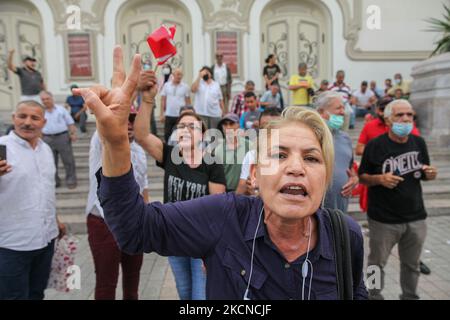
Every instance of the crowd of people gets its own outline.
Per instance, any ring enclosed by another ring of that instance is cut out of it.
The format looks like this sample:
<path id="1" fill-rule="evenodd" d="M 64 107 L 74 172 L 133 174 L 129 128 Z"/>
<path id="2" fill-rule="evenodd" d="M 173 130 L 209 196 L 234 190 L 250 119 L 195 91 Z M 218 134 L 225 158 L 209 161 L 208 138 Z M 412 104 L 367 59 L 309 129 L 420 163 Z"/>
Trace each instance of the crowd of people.
<path id="1" fill-rule="evenodd" d="M 8 68 L 19 76 L 22 87 L 21 101 L 14 110 L 11 131 L 0 139 L 7 149 L 7 157 L 0 162 L 0 299 L 42 299 L 49 275 L 55 239 L 65 234 L 65 226 L 57 219 L 55 189 L 63 185 L 57 171 L 59 155 L 65 168 L 65 185 L 70 189 L 77 188 L 76 166 L 72 146 L 79 131 L 86 133 L 87 108 L 96 116 L 97 128 L 90 141 L 89 160 L 89 193 L 86 205 L 88 239 L 94 262 L 96 277 L 95 299 L 115 299 L 120 265 L 122 271 L 123 299 L 138 299 L 139 276 L 144 253 L 154 251 L 169 258 L 180 300 L 225 299 L 383 299 L 384 267 L 394 245 L 398 244 L 400 260 L 401 299 L 418 299 L 417 286 L 420 272 L 431 272 L 419 261 L 426 234 L 426 213 L 420 182 L 436 179 L 437 169 L 431 166 L 426 144 L 415 124 L 415 112 L 408 100 L 410 84 L 397 74 L 380 89 L 374 81 L 363 81 L 359 89 L 353 91 L 345 81 L 345 71 L 339 70 L 333 83 L 323 79 L 317 87 L 304 62 L 298 64 L 298 73 L 291 76 L 285 88 L 282 84 L 282 73 L 275 54 L 268 55 L 263 71 L 264 92 L 255 92 L 255 79 L 245 81 L 245 90 L 232 96 L 232 74 L 221 53 L 217 53 L 214 66 L 203 66 L 190 86 L 183 79 L 183 71 L 166 64 L 162 70 L 162 80 L 154 72 L 140 66 L 140 57 L 135 57 L 127 79 L 119 63 L 121 48 L 115 48 L 115 76 L 111 82 L 112 91 L 99 85 L 88 89 L 72 85 L 64 106 L 55 103 L 52 93 L 48 91 L 32 57 L 25 57 L 21 68 L 15 66 L 10 52 Z M 369 242 L 369 263 L 381 269 L 381 287 L 365 289 L 363 274 L 363 240 L 360 227 L 347 213 L 350 197 L 359 194 L 361 210 L 368 213 Z M 350 284 L 341 286 L 335 262 L 341 253 L 334 250 L 337 239 L 332 232 L 337 227 L 344 228 L 350 252 L 345 280 Z M 150 202 L 147 156 L 164 170 L 164 204 Z M 354 130 L 356 118 L 364 118 L 365 123 L 355 147 L 347 131 Z M 155 107 L 160 103 L 159 121 L 165 125 L 162 139 L 156 133 Z M 343 216 L 340 226 L 334 225 L 333 216 Z M 291 95 L 290 100 L 282 95 L 286 88 Z M 355 161 L 354 154 L 362 156 L 360 164 Z M 26 203 L 18 200 L 19 195 L 28 199 Z"/>

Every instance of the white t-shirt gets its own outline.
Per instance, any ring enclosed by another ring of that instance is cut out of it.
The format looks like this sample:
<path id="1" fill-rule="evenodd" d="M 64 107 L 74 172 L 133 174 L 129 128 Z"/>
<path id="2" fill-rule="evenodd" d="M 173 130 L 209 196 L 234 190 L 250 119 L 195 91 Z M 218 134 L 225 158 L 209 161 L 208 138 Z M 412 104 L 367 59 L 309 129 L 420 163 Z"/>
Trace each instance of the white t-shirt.
<path id="1" fill-rule="evenodd" d="M 87 215 L 91 213 L 99 217 L 104 218 L 103 211 L 98 199 L 97 192 L 98 185 L 96 175 L 102 164 L 102 145 L 97 130 L 91 138 L 89 157 L 89 190 L 87 203 L 85 212 Z M 131 161 L 136 182 L 139 186 L 139 190 L 141 194 L 146 189 L 148 189 L 147 159 L 144 150 L 134 141 L 130 144 L 131 154 Z"/>
<path id="2" fill-rule="evenodd" d="M 222 93 L 219 85 L 216 81 L 212 81 L 209 85 L 201 78 L 198 90 L 195 94 L 194 108 L 197 114 L 204 116 L 213 117 L 217 117 L 217 118 L 222 116 L 222 111 L 220 107 L 220 100 L 224 100 L 223 99 Z"/>
<path id="3" fill-rule="evenodd" d="M 172 81 L 167 81 L 163 87 L 161 91 L 160 95 L 166 97 L 166 108 L 165 115 L 171 117 L 178 117 L 180 109 L 182 106 L 186 105 L 186 98 L 190 98 L 190 89 L 186 83 L 182 82 L 176 86 Z"/>
<path id="4" fill-rule="evenodd" d="M 256 152 L 255 150 L 251 150 L 247 152 L 242 162 L 241 170 L 240 179 L 247 180 L 247 179 L 250 175 L 250 168 L 251 164 L 255 164 L 256 162 Z"/>
<path id="5" fill-rule="evenodd" d="M 222 63 L 222 66 L 218 66 L 217 63 L 214 67 L 214 80 L 218 82 L 220 86 L 223 86 L 227 84 L 227 68 L 225 63 Z"/>
<path id="6" fill-rule="evenodd" d="M 362 93 L 362 91 L 360 89 L 353 92 L 353 96 L 357 98 L 356 104 L 358 107 L 362 107 L 368 103 L 371 98 L 375 95 L 372 90 L 368 89 L 367 89 L 365 93 Z"/>

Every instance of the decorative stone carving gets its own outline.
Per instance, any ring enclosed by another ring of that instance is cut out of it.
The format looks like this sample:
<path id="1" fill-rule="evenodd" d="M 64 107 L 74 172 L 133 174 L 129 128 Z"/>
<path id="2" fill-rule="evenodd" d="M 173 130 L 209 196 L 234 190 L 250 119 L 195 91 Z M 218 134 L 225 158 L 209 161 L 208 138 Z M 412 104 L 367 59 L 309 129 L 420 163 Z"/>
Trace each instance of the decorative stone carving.
<path id="1" fill-rule="evenodd" d="M 5 29 L 3 21 L 0 20 L 0 85 L 5 85 L 10 84 L 10 79 L 7 64 L 9 52 L 8 51 L 8 46 L 7 39 L 5 33 Z"/>
<path id="2" fill-rule="evenodd" d="M 450 147 L 450 57 L 450 53 L 445 53 L 423 61 L 414 66 L 412 72 L 413 81 L 411 87 L 411 92 L 410 101 L 417 113 L 419 127 L 423 135 L 428 137 L 435 138 L 439 147 Z"/>
<path id="3" fill-rule="evenodd" d="M 307 64 L 308 72 L 313 78 L 318 78 L 318 48 L 319 46 L 317 41 L 312 41 L 306 37 L 304 33 L 299 33 L 300 46 L 301 50 L 299 53 L 299 61 L 303 62 Z"/>
<path id="4" fill-rule="evenodd" d="M 66 13 L 66 8 L 71 5 L 78 6 L 81 10 L 80 20 L 81 24 L 81 31 L 91 31 L 98 32 L 102 34 L 104 33 L 104 14 L 108 1 L 104 0 L 47 0 L 52 11 L 55 21 L 55 32 L 61 34 L 69 31 L 66 23 L 70 14 Z"/>
<path id="5" fill-rule="evenodd" d="M 288 75 L 288 54 L 287 49 L 288 51 L 287 39 L 287 35 L 285 32 L 281 34 L 280 38 L 277 39 L 268 43 L 268 47 L 270 52 L 272 52 L 277 56 L 278 64 L 281 70 L 281 78 L 283 79 L 287 79 Z"/>
<path id="6" fill-rule="evenodd" d="M 197 0 L 202 11 L 204 20 L 204 26 L 203 24 L 204 31 L 210 31 L 216 29 L 233 30 L 237 29 L 245 31 L 249 31 L 249 17 L 251 8 L 255 0 Z"/>

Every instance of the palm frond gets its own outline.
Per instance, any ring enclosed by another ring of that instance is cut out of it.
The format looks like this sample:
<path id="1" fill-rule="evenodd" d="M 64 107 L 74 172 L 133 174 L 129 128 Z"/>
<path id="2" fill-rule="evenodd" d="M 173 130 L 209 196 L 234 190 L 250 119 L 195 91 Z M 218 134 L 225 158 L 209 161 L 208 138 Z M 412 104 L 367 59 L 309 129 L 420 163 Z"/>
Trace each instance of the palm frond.
<path id="1" fill-rule="evenodd" d="M 424 31 L 431 32 L 438 32 L 443 34 L 442 38 L 436 42 L 435 41 L 436 46 L 435 50 L 432 52 L 431 56 L 447 52 L 450 52 L 450 7 L 444 4 L 444 9 L 443 20 L 435 18 L 429 18 L 424 21 L 429 23 L 430 27 Z"/>

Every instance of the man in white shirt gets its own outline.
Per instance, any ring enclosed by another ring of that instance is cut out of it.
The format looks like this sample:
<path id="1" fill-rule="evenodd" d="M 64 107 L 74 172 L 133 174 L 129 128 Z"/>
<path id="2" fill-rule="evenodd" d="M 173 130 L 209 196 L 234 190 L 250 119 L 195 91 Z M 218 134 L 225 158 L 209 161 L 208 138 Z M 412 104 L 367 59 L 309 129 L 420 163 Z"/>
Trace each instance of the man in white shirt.
<path id="1" fill-rule="evenodd" d="M 160 93 L 161 97 L 161 102 L 160 121 L 165 124 L 164 131 L 165 131 L 164 136 L 166 142 L 167 142 L 172 132 L 172 130 L 178 118 L 180 111 L 180 107 L 191 104 L 190 93 L 190 89 L 186 83 L 182 82 L 183 74 L 181 69 L 176 69 L 173 73 L 173 78 L 165 83 Z"/>
<path id="2" fill-rule="evenodd" d="M 357 90 L 352 94 L 351 103 L 356 107 L 355 112 L 356 110 L 356 117 L 364 117 L 366 114 L 374 112 L 373 107 L 377 100 L 375 95 L 372 90 L 368 89 L 368 85 L 367 81 L 363 81 L 359 90 Z"/>
<path id="3" fill-rule="evenodd" d="M 223 62 L 223 53 L 216 53 L 216 64 L 212 66 L 212 74 L 215 81 L 219 83 L 221 90 L 223 98 L 224 106 L 224 114 L 228 113 L 229 102 L 231 95 L 232 75 L 231 71 L 228 65 Z"/>
<path id="4" fill-rule="evenodd" d="M 97 195 L 97 191 L 98 185 L 96 175 L 102 164 L 102 145 L 97 132 L 95 132 L 91 140 L 89 156 L 89 180 L 90 184 L 87 204 L 86 209 L 87 221 L 88 239 L 94 262 L 96 275 L 95 300 L 114 300 L 119 273 L 119 267 L 122 266 L 122 270 L 123 300 L 137 300 L 140 274 L 143 259 L 143 255 L 129 255 L 120 251 L 113 236 L 104 220 L 103 211 L 100 205 Z M 144 198 L 145 202 L 149 202 L 148 189 L 147 160 L 145 152 L 134 140 L 133 126 L 136 113 L 131 113 L 129 117 L 128 132 L 130 141 L 131 157 L 135 179 L 139 186 L 140 192 Z"/>
<path id="5" fill-rule="evenodd" d="M 52 152 L 49 146 L 40 139 L 42 129 L 46 123 L 43 106 L 34 101 L 24 101 L 19 103 L 13 115 L 14 130 L 6 136 L 0 137 L 0 145 L 6 145 L 7 151 L 7 160 L 0 159 L 0 299 L 43 300 L 48 281 L 54 249 L 54 241 L 58 234 L 62 236 L 65 232 L 65 226 L 58 221 L 56 214 L 55 183 L 55 170 Z"/>
<path id="6" fill-rule="evenodd" d="M 68 111 L 64 107 L 55 104 L 51 93 L 47 91 L 41 91 L 40 97 L 45 108 L 45 117 L 47 121 L 45 126 L 43 129 L 43 140 L 49 145 L 53 152 L 56 169 L 55 178 L 57 188 L 62 184 L 58 174 L 58 156 L 60 155 L 63 162 L 66 174 L 66 184 L 69 189 L 74 189 L 77 185 L 75 162 L 72 146 L 72 142 L 76 141 L 76 134 L 77 130 L 73 119 Z"/>
<path id="7" fill-rule="evenodd" d="M 212 79 L 212 70 L 205 65 L 200 71 L 198 76 L 192 85 L 191 90 L 195 95 L 194 108 L 197 114 L 201 116 L 208 128 L 217 128 L 218 123 L 219 123 L 224 112 L 223 96 L 219 84 Z"/>

